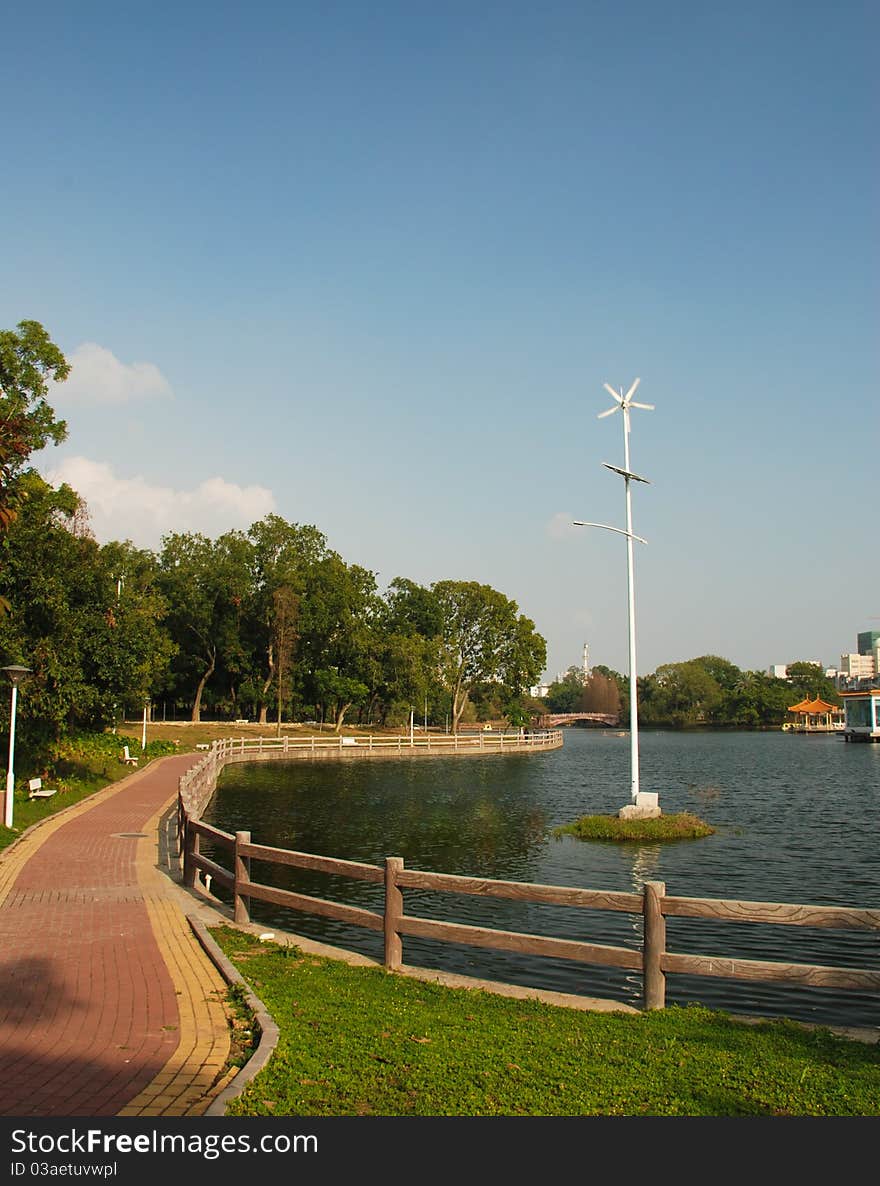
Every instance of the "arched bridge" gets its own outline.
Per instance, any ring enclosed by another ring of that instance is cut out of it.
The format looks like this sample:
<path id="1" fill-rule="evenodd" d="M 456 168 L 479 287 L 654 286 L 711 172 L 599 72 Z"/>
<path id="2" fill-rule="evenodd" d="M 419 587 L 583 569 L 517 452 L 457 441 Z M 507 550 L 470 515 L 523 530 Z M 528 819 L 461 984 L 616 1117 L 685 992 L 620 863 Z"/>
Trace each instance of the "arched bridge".
<path id="1" fill-rule="evenodd" d="M 552 728 L 572 724 L 578 721 L 588 721 L 600 723 L 616 727 L 619 719 L 617 714 L 578 712 L 576 713 L 568 713 L 546 714 L 541 717 L 539 723 L 542 728 Z"/>

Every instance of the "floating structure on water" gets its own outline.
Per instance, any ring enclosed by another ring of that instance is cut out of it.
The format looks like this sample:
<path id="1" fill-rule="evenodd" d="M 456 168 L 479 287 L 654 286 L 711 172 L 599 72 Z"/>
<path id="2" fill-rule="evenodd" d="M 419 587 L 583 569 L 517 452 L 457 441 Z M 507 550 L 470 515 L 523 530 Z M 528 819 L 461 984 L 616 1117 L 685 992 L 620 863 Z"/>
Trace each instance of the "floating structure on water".
<path id="1" fill-rule="evenodd" d="M 811 699 L 807 698 L 788 708 L 788 712 L 794 715 L 794 719 L 784 724 L 781 729 L 787 732 L 807 734 L 824 734 L 841 732 L 845 726 L 844 709 L 817 698 Z"/>
<path id="2" fill-rule="evenodd" d="M 845 718 L 843 734 L 846 741 L 858 741 L 873 742 L 880 741 L 880 687 L 862 691 L 842 692 L 840 697 L 844 700 Z"/>

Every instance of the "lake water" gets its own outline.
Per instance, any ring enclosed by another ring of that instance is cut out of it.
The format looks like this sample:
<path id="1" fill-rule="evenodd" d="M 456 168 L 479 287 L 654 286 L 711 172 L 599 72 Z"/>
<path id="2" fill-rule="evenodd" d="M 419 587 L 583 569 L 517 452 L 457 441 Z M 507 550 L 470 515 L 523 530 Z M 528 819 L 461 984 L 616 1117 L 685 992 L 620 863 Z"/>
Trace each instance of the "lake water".
<path id="1" fill-rule="evenodd" d="M 609 731 L 567 729 L 563 749 L 539 754 L 474 758 L 233 765 L 226 768 L 204 819 L 228 831 L 250 829 L 254 842 L 381 865 L 386 856 L 401 856 L 411 868 L 500 879 L 626 891 L 640 890 L 645 880 L 663 880 L 670 895 L 880 908 L 880 744 L 846 744 L 840 736 L 796 736 L 780 732 L 641 732 L 641 788 L 658 792 L 664 812 L 693 811 L 717 828 L 713 837 L 646 847 L 553 838 L 552 829 L 584 814 L 615 812 L 629 797 L 629 738 Z M 669 918 L 667 922 L 668 951 L 880 969 L 879 933 Z M 404 937 L 404 962 L 490 979 L 640 1004 L 641 976 L 625 971 Z M 406 913 L 477 925 L 639 948 L 642 921 L 624 914 L 405 890 Z M 878 994 L 740 982 L 706 977 L 668 975 L 668 1004 L 702 1003 L 733 1012 L 789 1017 L 835 1025 L 880 1025 Z M 381 935 L 344 924 L 253 902 L 253 920 L 382 959 Z M 254 880 L 382 911 L 382 887 L 254 862 Z"/>

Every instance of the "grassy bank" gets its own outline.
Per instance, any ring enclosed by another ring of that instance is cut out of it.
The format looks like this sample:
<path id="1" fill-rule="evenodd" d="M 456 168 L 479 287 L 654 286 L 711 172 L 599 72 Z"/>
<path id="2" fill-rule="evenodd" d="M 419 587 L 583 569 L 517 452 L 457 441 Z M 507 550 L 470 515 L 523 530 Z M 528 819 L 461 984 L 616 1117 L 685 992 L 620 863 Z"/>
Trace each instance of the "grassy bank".
<path id="1" fill-rule="evenodd" d="M 148 722 L 146 733 L 148 744 L 152 741 L 165 741 L 174 744 L 179 752 L 189 752 L 195 750 L 197 745 L 228 738 L 275 738 L 278 732 L 276 722 L 261 724 L 254 722 L 241 723 L 208 721 L 196 723 L 183 721 L 177 722 Z M 293 724 L 282 724 L 281 735 L 300 738 L 313 736 L 320 737 L 337 736 L 332 726 Z M 340 732 L 344 735 L 357 736 L 364 733 L 379 733 L 384 731 L 376 727 L 366 730 L 355 726 L 343 726 Z M 140 739 L 142 733 L 142 725 L 134 721 L 126 722 L 126 731 L 135 731 Z M 399 729 L 385 731 L 400 733 Z"/>
<path id="2" fill-rule="evenodd" d="M 145 751 L 141 751 L 140 740 L 126 734 L 98 733 L 66 738 L 54 745 L 47 763 L 39 770 L 28 769 L 26 756 L 16 762 L 17 783 L 13 808 L 13 828 L 0 825 L 0 850 L 7 848 L 30 826 L 90 796 L 108 785 L 121 779 L 132 769 L 121 762 L 120 757 L 124 746 L 128 744 L 130 755 L 138 757 L 138 769 L 162 754 L 178 752 L 178 747 L 169 742 L 156 739 L 149 741 Z M 28 800 L 27 779 L 40 775 L 44 788 L 55 788 L 56 794 L 48 799 Z"/>
<path id="3" fill-rule="evenodd" d="M 880 1114 L 880 1048 L 781 1021 L 749 1025 L 704 1008 L 670 1009 L 645 1015 L 586 1013 L 530 1000 L 514 1000 L 478 990 L 448 988 L 309 955 L 224 927 L 211 932 L 273 1016 L 282 1034 L 272 1059 L 228 1109 L 233 1115 L 536 1116 L 646 1115 L 669 1116 L 864 1116 Z"/>

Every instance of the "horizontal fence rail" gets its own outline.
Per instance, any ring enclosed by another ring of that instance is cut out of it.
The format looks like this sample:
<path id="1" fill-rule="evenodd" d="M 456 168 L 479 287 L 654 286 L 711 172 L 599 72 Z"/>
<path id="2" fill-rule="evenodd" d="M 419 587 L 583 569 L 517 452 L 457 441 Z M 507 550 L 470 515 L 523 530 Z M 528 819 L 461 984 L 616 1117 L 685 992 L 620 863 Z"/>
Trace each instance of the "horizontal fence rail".
<path id="1" fill-rule="evenodd" d="M 664 882 L 646 882 L 642 893 L 605 891 L 496 880 L 407 869 L 401 857 L 387 857 L 383 866 L 254 844 L 249 832 L 227 833 L 187 816 L 182 805 L 178 813 L 185 818 L 182 846 L 185 882 L 193 887 L 199 870 L 209 873 L 216 882 L 232 890 L 235 922 L 250 922 L 250 901 L 260 901 L 302 912 L 325 916 L 384 934 L 384 965 L 393 972 L 403 966 L 403 936 L 411 936 L 642 972 L 644 1008 L 663 1009 L 666 1003 L 666 975 L 676 973 L 874 992 L 880 991 L 880 971 L 676 953 L 666 950 L 666 918 L 670 916 L 809 927 L 880 930 L 880 910 L 667 896 Z M 427 919 L 405 913 L 404 889 L 465 894 L 591 910 L 619 911 L 642 916 L 643 935 L 642 950 Z M 290 866 L 384 885 L 383 913 L 273 887 L 251 879 L 251 861 Z M 199 838 L 209 839 L 231 855 L 230 869 L 199 854 Z"/>
<path id="2" fill-rule="evenodd" d="M 405 735 L 371 734 L 356 736 L 342 735 L 335 737 L 243 737 L 224 739 L 213 743 L 212 751 L 220 757 L 246 755 L 250 757 L 273 753 L 297 756 L 304 754 L 344 751 L 376 751 L 395 752 L 414 751 L 440 754 L 480 751 L 518 751 L 557 748 L 562 745 L 563 739 L 560 729 L 542 729 L 534 731 L 480 731 L 475 733 L 439 734 L 420 732 Z"/>

